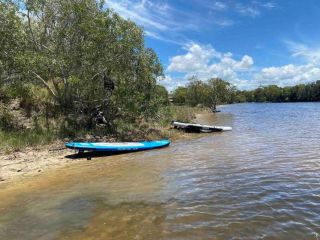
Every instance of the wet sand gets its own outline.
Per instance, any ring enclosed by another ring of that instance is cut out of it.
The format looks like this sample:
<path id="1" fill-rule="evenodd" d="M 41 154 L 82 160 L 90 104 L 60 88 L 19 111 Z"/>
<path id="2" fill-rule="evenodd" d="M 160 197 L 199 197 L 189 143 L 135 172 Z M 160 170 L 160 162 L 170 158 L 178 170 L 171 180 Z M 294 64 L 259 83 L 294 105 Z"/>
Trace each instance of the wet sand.
<path id="1" fill-rule="evenodd" d="M 2 153 L 0 156 L 0 186 L 11 182 L 24 180 L 25 178 L 38 176 L 50 171 L 65 167 L 69 165 L 75 165 L 81 162 L 87 161 L 87 155 L 83 155 L 82 157 L 77 156 L 77 151 L 66 149 L 63 142 L 59 141 L 40 148 L 26 148 L 23 150 L 6 154 Z M 203 134 L 193 134 L 171 129 L 169 131 L 170 140 L 176 142 L 188 139 L 197 138 L 203 136 Z M 199 123 L 205 122 L 212 114 L 208 113 L 197 114 L 194 122 Z M 92 160 L 94 160 L 96 156 L 92 156 Z"/>
<path id="2" fill-rule="evenodd" d="M 316 239 L 319 232 L 319 152 L 317 151 L 320 137 L 318 132 L 313 131 L 305 122 L 318 127 L 319 111 L 318 104 L 310 103 L 298 104 L 247 104 L 232 106 L 218 114 L 203 116 L 202 121 L 208 118 L 208 123 L 232 126 L 233 132 L 206 134 L 192 134 L 195 138 L 175 141 L 167 148 L 150 151 L 95 158 L 90 161 L 81 159 L 59 168 L 49 168 L 38 176 L 26 176 L 5 182 L 0 187 L 0 239 L 112 239 L 270 239 Z M 298 106 L 305 114 L 301 120 L 301 114 L 296 111 Z"/>
<path id="3" fill-rule="evenodd" d="M 0 185 L 6 182 L 10 182 L 16 180 L 20 180 L 26 177 L 38 175 L 42 174 L 47 171 L 54 168 L 59 168 L 75 162 L 74 159 L 68 158 L 66 156 L 74 154 L 75 152 L 71 150 L 66 149 L 61 142 L 58 142 L 53 145 L 53 144 L 40 148 L 27 148 L 23 150 L 6 154 L 2 154 L 0 157 Z"/>

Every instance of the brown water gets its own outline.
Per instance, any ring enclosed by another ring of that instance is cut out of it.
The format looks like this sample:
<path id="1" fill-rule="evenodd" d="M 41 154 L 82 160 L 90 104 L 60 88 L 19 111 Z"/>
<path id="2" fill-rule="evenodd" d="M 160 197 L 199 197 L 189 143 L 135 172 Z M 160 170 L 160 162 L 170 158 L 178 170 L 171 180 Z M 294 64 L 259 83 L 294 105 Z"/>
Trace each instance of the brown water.
<path id="1" fill-rule="evenodd" d="M 243 104 L 226 106 L 221 113 L 205 118 L 205 122 L 232 126 L 234 131 L 215 134 L 207 134 L 200 138 L 175 142 L 168 148 L 157 150 L 95 159 L 46 175 L 37 178 L 10 190 L 2 190 L 0 206 L 0 239 L 168 239 L 320 239 L 320 174 L 320 103 L 299 103 L 295 104 Z"/>

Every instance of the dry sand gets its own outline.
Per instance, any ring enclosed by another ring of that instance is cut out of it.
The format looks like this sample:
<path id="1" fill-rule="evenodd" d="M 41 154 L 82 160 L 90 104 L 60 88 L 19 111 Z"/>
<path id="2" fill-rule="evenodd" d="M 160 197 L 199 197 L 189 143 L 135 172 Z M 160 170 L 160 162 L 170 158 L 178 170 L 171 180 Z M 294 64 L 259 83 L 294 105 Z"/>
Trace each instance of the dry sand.
<path id="1" fill-rule="evenodd" d="M 26 148 L 23 150 L 17 152 L 13 152 L 9 154 L 1 154 L 0 159 L 0 183 L 7 183 L 14 180 L 18 180 L 28 176 L 33 176 L 42 174 L 47 171 L 55 168 L 59 168 L 75 162 L 74 156 L 75 152 L 71 150 L 65 148 L 63 143 L 59 142 L 40 148 Z M 85 159 L 76 159 L 80 161 L 85 161 Z"/>
<path id="2" fill-rule="evenodd" d="M 38 148 L 26 148 L 20 151 L 14 152 L 8 154 L 0 153 L 0 185 L 7 184 L 13 181 L 17 181 L 22 180 L 27 177 L 41 175 L 47 172 L 72 164 L 76 164 L 80 161 L 87 161 L 87 157 L 78 158 L 75 151 L 65 148 L 63 142 L 54 142 L 56 143 Z M 176 130 L 169 130 L 169 136 L 172 141 L 178 141 L 201 137 L 203 134 L 191 134 Z M 207 123 L 208 119 L 212 119 L 212 113 L 205 113 L 201 114 L 197 114 L 193 122 L 200 123 Z"/>

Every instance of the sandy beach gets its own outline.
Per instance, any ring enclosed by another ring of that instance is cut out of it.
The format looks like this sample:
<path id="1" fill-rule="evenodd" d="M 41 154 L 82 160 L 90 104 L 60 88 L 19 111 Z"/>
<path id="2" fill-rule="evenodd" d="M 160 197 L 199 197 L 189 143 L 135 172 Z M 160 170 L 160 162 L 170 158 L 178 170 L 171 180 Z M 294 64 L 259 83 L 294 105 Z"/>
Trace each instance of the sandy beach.
<path id="1" fill-rule="evenodd" d="M 0 184 L 10 182 L 14 180 L 18 180 L 25 177 L 38 175 L 42 174 L 47 171 L 51 170 L 55 168 L 60 168 L 67 165 L 76 162 L 71 156 L 76 152 L 65 148 L 63 142 L 56 142 L 56 143 L 46 146 L 39 148 L 26 148 L 23 150 L 6 154 L 2 154 L 0 157 Z M 86 161 L 84 160 L 80 158 L 78 161 Z"/>
<path id="2" fill-rule="evenodd" d="M 87 158 L 84 156 L 80 158 L 76 155 L 78 152 L 65 148 L 63 141 L 58 141 L 49 145 L 38 147 L 29 147 L 19 151 L 8 153 L 9 154 L 3 153 L 0 156 L 0 185 L 9 183 L 13 181 L 18 181 L 28 177 L 40 175 L 58 168 L 62 168 L 71 164 L 76 164 L 80 161 L 87 161 Z M 168 130 L 170 138 L 174 142 L 203 136 L 203 134 L 198 134 L 186 133 L 182 131 L 172 130 Z M 208 112 L 205 112 L 200 114 L 196 114 L 195 118 L 192 122 L 199 123 L 208 123 L 212 118 L 212 113 Z"/>
<path id="3" fill-rule="evenodd" d="M 30 147 L 20 151 L 14 152 L 7 154 L 2 154 L 0 157 L 0 185 L 9 183 L 13 181 L 17 181 L 22 180 L 27 177 L 31 177 L 44 174 L 45 173 L 54 170 L 58 168 L 62 168 L 72 164 L 76 164 L 82 161 L 88 161 L 85 155 L 81 157 L 77 156 L 77 152 L 76 151 L 65 148 L 63 142 L 55 142 L 53 144 L 39 148 L 32 148 Z M 181 133 L 179 135 L 179 139 L 191 138 L 193 136 L 191 134 Z M 92 160 L 96 159 L 93 156 Z M 174 140 L 177 141 L 178 139 Z"/>

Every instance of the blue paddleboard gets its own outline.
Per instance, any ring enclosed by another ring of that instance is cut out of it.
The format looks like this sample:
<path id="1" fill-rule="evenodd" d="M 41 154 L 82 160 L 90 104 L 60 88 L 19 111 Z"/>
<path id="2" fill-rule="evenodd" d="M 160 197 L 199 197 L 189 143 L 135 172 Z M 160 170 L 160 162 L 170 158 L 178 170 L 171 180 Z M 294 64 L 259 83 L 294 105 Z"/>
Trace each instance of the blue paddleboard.
<path id="1" fill-rule="evenodd" d="M 171 142 L 168 140 L 160 140 L 156 141 L 152 141 L 132 142 L 118 142 L 114 143 L 98 142 L 97 143 L 93 142 L 71 142 L 64 145 L 68 148 L 78 150 L 81 152 L 84 151 L 91 151 L 112 152 L 125 152 L 138 151 L 147 150 L 164 147 L 168 146 Z"/>

